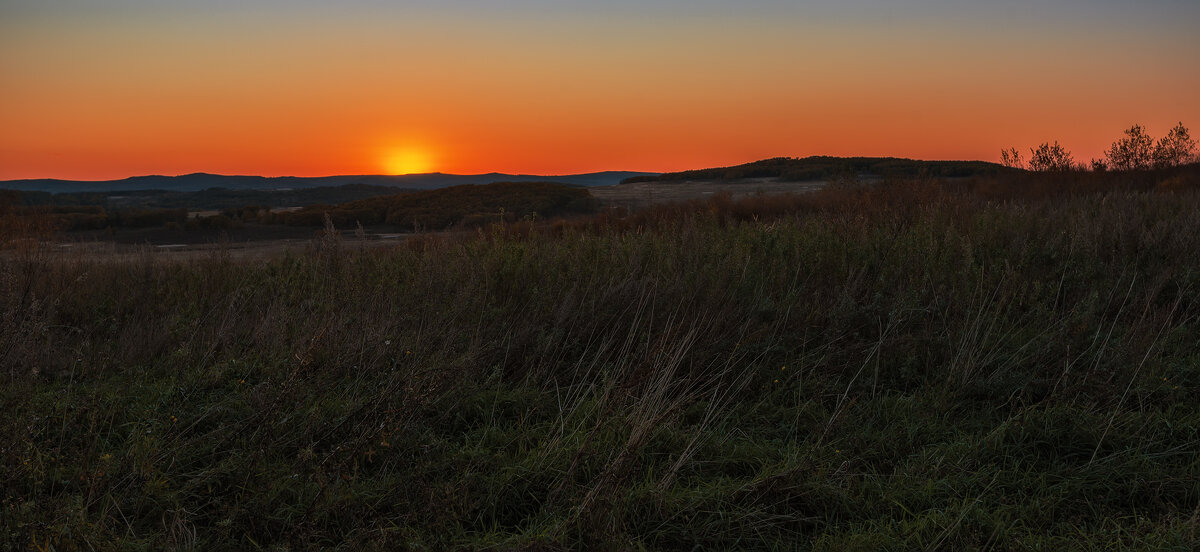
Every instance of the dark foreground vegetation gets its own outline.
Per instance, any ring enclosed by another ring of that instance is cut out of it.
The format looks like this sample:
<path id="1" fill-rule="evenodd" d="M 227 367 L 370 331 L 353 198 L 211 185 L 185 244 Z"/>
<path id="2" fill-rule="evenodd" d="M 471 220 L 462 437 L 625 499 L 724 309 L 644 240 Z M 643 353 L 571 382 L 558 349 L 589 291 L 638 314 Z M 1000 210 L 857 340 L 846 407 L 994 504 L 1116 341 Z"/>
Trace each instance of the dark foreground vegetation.
<path id="1" fill-rule="evenodd" d="M 418 235 L 395 251 L 368 250 L 330 234 L 304 254 L 241 264 L 224 257 L 174 262 L 149 254 L 139 261 L 54 260 L 30 246 L 0 255 L 0 490 L 0 545 L 18 549 L 580 549 L 1194 549 L 1200 533 L 1200 180 L 1195 167 L 1163 173 L 1058 174 L 954 181 L 894 180 L 871 186 L 838 186 L 808 195 L 711 201 L 548 224 L 530 220 L 489 227 L 466 239 Z"/>

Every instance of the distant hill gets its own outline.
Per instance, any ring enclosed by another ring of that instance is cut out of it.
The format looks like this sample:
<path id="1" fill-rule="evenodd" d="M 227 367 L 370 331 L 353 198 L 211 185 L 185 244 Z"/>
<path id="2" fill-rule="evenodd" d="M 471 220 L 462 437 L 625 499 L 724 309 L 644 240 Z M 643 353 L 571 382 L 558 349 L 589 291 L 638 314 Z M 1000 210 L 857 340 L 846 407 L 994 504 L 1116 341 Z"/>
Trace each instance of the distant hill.
<path id="1" fill-rule="evenodd" d="M 735 166 L 693 170 L 653 175 L 637 175 L 624 179 L 621 183 L 726 180 L 735 180 L 751 178 L 775 178 L 787 181 L 803 181 L 826 180 L 846 175 L 887 177 L 913 177 L 923 175 L 937 177 L 961 177 L 987 175 L 1016 170 L 998 164 L 980 161 L 927 161 L 898 158 L 813 156 L 804 158 L 794 158 L 784 157 L 762 160 Z"/>
<path id="2" fill-rule="evenodd" d="M 270 190 L 344 186 L 352 184 L 410 189 L 434 189 L 467 184 L 486 184 L 496 182 L 528 182 L 551 181 L 580 186 L 600 186 L 618 184 L 622 179 L 656 174 L 651 173 L 624 171 L 606 171 L 593 173 L 553 176 L 492 173 L 472 175 L 462 175 L 435 173 L 391 176 L 387 175 L 352 175 L 317 177 L 283 177 L 235 176 L 200 173 L 176 176 L 140 176 L 116 180 L 92 181 L 50 179 L 31 179 L 0 181 L 0 189 L 65 193 L 159 190 L 175 192 L 199 191 L 214 188 L 223 188 L 229 190 Z"/>

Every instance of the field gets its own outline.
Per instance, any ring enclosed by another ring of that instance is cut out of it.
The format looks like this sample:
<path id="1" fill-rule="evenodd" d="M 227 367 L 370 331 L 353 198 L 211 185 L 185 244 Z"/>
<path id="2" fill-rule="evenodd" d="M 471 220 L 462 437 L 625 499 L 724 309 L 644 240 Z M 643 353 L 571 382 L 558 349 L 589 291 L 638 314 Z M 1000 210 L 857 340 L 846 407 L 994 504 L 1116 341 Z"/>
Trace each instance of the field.
<path id="1" fill-rule="evenodd" d="M 151 253 L 160 253 L 176 258 L 202 257 L 217 252 L 235 258 L 264 258 L 288 252 L 300 253 L 308 249 L 314 237 L 321 234 L 321 205 L 306 210 L 315 213 L 313 226 L 291 226 L 284 224 L 267 224 L 254 220 L 239 220 L 235 226 L 191 228 L 157 226 L 80 231 L 64 231 L 39 238 L 49 243 L 44 253 L 73 257 L 83 255 L 91 257 L 128 258 Z M 781 181 L 775 178 L 752 178 L 748 179 L 656 182 L 642 182 L 586 188 L 596 202 L 596 210 L 638 210 L 657 205 L 707 199 L 722 193 L 729 193 L 733 198 L 810 192 L 826 186 L 824 181 L 796 182 Z M 378 220 L 350 220 L 353 216 L 340 217 L 335 227 L 364 247 L 392 247 L 412 234 L 412 227 L 386 224 Z M 208 218 L 220 215 L 221 211 L 191 212 Z M 460 227 L 441 231 L 450 235 L 461 234 L 464 229 Z M 498 215 L 491 215 L 483 220 L 499 220 Z M 299 208 L 281 210 L 286 213 L 295 213 Z M 357 232 L 358 224 L 363 224 L 363 232 Z"/>
<path id="2" fill-rule="evenodd" d="M 263 256 L 141 254 L 122 258 L 61 255 L 26 239 L 0 257 L 0 466 L 0 548 L 57 550 L 368 549 L 674 550 L 715 549 L 1194 549 L 1200 540 L 1200 194 L 1195 166 L 1168 174 L 1084 174 L 844 182 L 799 195 L 714 194 L 706 199 L 550 221 L 520 220 L 457 234 L 417 234 L 393 246 L 365 247 L 349 233 L 324 233 L 298 250 Z"/>
<path id="3" fill-rule="evenodd" d="M 707 198 L 719 193 L 727 192 L 736 198 L 763 194 L 802 193 L 813 191 L 824 187 L 826 181 L 790 182 L 768 177 L 766 178 L 744 178 L 732 180 L 702 180 L 663 182 L 654 181 L 622 183 L 617 185 L 590 188 L 589 192 L 605 206 L 630 209 L 643 209 L 657 204 L 681 202 Z"/>

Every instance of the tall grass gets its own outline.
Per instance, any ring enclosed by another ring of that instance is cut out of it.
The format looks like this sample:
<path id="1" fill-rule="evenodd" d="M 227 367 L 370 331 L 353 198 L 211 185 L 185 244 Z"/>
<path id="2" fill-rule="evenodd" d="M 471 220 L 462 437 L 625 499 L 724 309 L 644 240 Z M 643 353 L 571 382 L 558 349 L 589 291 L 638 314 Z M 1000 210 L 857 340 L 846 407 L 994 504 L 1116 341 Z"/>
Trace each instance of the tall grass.
<path id="1" fill-rule="evenodd" d="M 577 222 L 497 227 L 470 238 L 421 237 L 394 251 L 361 248 L 331 234 L 305 254 L 245 263 L 222 257 L 177 262 L 150 253 L 133 262 L 4 255 L 0 270 L 0 360 L 5 365 L 0 434 L 4 497 L 0 540 L 16 548 L 99 549 L 521 548 L 538 549 L 886 548 L 1189 547 L 1196 544 L 1200 505 L 1200 409 L 1192 398 L 1200 386 L 1200 193 L 1141 189 L 1002 197 L 980 180 L 965 192 L 959 184 L 898 183 L 877 188 L 850 187 L 807 197 L 713 201 Z"/>

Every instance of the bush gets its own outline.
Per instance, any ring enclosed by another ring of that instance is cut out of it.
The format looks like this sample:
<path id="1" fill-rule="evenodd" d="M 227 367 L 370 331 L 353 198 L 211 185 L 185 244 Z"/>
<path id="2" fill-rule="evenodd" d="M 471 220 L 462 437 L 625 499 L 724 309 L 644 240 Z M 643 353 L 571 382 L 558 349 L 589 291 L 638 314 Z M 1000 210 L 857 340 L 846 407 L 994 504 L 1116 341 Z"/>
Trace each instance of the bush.
<path id="1" fill-rule="evenodd" d="M 1071 170 L 1074 166 L 1074 160 L 1070 153 L 1056 141 L 1051 145 L 1047 143 L 1043 143 L 1036 149 L 1031 148 L 1031 156 L 1029 162 L 1029 168 L 1034 171 L 1041 172 L 1062 172 Z"/>
<path id="2" fill-rule="evenodd" d="M 1125 137 L 1113 143 L 1110 149 L 1105 152 L 1108 159 L 1108 165 L 1111 169 L 1119 171 L 1144 170 L 1149 169 L 1153 166 L 1154 142 L 1141 125 L 1135 125 L 1124 131 Z"/>
<path id="3" fill-rule="evenodd" d="M 1156 145 L 1154 151 L 1154 163 L 1157 168 L 1167 168 L 1179 166 L 1190 161 L 1196 149 L 1196 142 L 1190 138 L 1188 129 L 1181 122 L 1173 128 Z"/>

